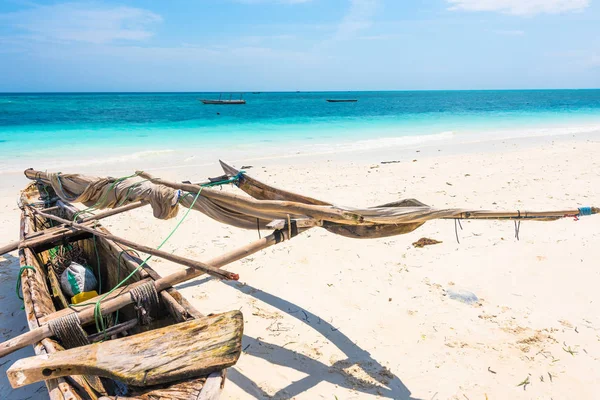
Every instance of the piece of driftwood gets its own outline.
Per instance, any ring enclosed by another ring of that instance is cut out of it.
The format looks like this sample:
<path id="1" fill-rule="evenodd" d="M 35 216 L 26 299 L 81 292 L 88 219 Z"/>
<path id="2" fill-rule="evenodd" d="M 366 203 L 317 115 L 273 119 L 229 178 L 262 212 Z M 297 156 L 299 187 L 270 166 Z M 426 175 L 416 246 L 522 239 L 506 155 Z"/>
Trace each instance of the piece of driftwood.
<path id="1" fill-rule="evenodd" d="M 61 225 L 40 232 L 36 232 L 30 235 L 23 240 L 10 243 L 0 248 L 0 255 L 16 250 L 20 247 L 32 247 L 47 243 L 55 243 L 80 233 L 78 229 L 68 226 Z M 109 210 L 104 211 L 92 216 L 81 219 L 77 218 L 80 223 L 86 223 L 93 226 L 94 222 L 126 211 L 132 210 L 148 204 L 145 202 L 136 202 L 124 206 Z M 42 210 L 43 213 L 61 208 L 56 206 Z"/>
<path id="2" fill-rule="evenodd" d="M 63 224 L 85 231 L 112 241 L 120 243 L 139 251 L 169 260 L 170 261 L 196 269 L 221 279 L 230 280 L 239 280 L 239 275 L 226 271 L 220 270 L 204 263 L 189 259 L 169 253 L 154 249 L 147 246 L 138 244 L 129 240 L 112 235 L 87 226 L 82 224 L 74 223 L 59 217 L 41 212 L 31 208 L 34 213 L 43 217 L 54 220 Z"/>
<path id="3" fill-rule="evenodd" d="M 122 338 L 75 348 L 47 355 L 36 356 L 18 360 L 6 372 L 13 389 L 43 380 L 74 375 L 95 375 L 117 380 L 135 386 L 146 386 L 172 382 L 204 375 L 235 365 L 240 355 L 243 332 L 243 314 L 237 310 L 189 321 Z"/>
<path id="4" fill-rule="evenodd" d="M 207 264 L 217 268 L 241 259 L 290 238 L 287 231 L 277 231 L 263 238 L 234 250 L 208 261 Z M 48 325 L 46 324 L 38 327 L 31 327 L 30 331 L 22 334 L 0 344 L 0 357 L 3 357 L 19 349 L 38 342 L 53 335 Z M 205 273 L 190 267 L 154 281 L 155 289 L 160 292 L 180 283 L 196 278 Z M 107 315 L 132 303 L 132 299 L 127 289 L 130 285 L 117 295 L 107 298 L 102 303 L 101 309 L 102 315 Z M 85 324 L 94 320 L 94 299 L 86 302 L 87 306 L 78 308 L 77 315 L 81 323 Z M 65 309 L 46 316 L 47 321 L 76 311 Z M 303 232 L 300 228 L 297 232 Z"/>

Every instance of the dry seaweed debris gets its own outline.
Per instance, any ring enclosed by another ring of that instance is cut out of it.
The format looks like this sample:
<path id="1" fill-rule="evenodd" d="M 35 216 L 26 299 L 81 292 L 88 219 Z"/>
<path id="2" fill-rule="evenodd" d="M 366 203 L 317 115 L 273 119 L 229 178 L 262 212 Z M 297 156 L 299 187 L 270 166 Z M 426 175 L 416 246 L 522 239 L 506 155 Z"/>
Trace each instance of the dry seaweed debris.
<path id="1" fill-rule="evenodd" d="M 428 245 L 432 245 L 442 243 L 441 241 L 436 241 L 438 240 L 422 237 L 424 238 L 421 238 L 417 241 L 411 244 L 416 248 L 421 248 Z"/>

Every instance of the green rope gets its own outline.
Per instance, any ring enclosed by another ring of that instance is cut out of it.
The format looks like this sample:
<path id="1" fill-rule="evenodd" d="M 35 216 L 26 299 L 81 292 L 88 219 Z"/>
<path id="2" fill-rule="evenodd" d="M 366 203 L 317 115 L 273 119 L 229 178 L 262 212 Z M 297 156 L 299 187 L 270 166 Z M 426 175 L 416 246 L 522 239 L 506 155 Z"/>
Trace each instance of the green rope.
<path id="1" fill-rule="evenodd" d="M 126 277 L 121 281 L 117 285 L 95 302 L 94 311 L 94 316 L 96 327 L 98 333 L 107 332 L 101 310 L 101 302 L 108 296 L 124 284 L 142 268 L 153 256 L 150 255 L 136 268 Z M 199 190 L 190 206 L 184 215 L 165 239 L 161 243 L 156 249 L 160 249 L 172 236 L 186 218 L 196 202 L 200 195 L 201 190 Z M 70 307 L 79 307 L 91 304 L 93 303 L 83 303 L 79 304 L 71 304 Z"/>
<path id="2" fill-rule="evenodd" d="M 48 250 L 49 256 L 51 260 L 54 260 L 58 255 L 59 246 L 54 246 L 56 247 L 51 248 Z"/>
<path id="3" fill-rule="evenodd" d="M 51 197 L 50 199 L 50 195 L 45 184 L 41 184 L 42 187 L 46 194 L 46 198 L 44 202 L 46 207 L 49 207 L 51 203 L 50 204 Z M 53 221 L 51 220 L 50 219 L 51 227 Z"/>
<path id="4" fill-rule="evenodd" d="M 74 199 L 70 199 L 66 194 L 62 185 L 62 183 L 60 179 L 60 176 L 61 172 L 58 172 L 57 175 L 57 180 L 61 193 L 66 200 L 71 201 Z"/>
<path id="5" fill-rule="evenodd" d="M 20 293 L 21 287 L 21 280 L 22 280 L 21 276 L 23 272 L 27 269 L 33 270 L 34 272 L 36 271 L 34 267 L 27 265 L 25 265 L 20 268 L 17 279 L 16 286 L 16 292 L 17 296 L 20 300 L 24 300 Z"/>
<path id="6" fill-rule="evenodd" d="M 218 186 L 231 183 L 237 183 L 243 174 L 245 172 L 241 171 L 239 173 L 234 176 L 225 180 L 224 180 L 202 184 L 201 187 L 209 187 Z"/>
<path id="7" fill-rule="evenodd" d="M 113 288 L 96 301 L 94 305 L 94 316 L 96 327 L 98 333 L 106 332 L 106 328 L 101 309 L 101 302 L 108 296 L 123 285 L 142 268 L 153 257 L 150 255 L 136 268 Z M 218 186 L 231 183 L 238 183 L 244 171 L 240 171 L 236 176 L 220 181 L 212 182 L 201 185 L 200 189 L 196 194 L 190 206 L 184 215 L 173 229 L 157 248 L 160 249 L 172 236 L 177 230 L 181 224 L 186 218 L 198 199 L 201 193 L 203 187 L 209 187 Z M 74 220 L 83 213 L 93 209 L 99 205 L 104 203 L 109 194 L 117 184 L 125 180 L 139 175 L 139 172 L 133 175 L 117 179 L 112 183 L 110 188 L 105 193 L 101 199 L 100 199 L 92 206 L 75 214 Z M 148 180 L 148 179 L 136 183 L 128 188 L 125 198 L 119 202 L 118 206 L 122 205 L 126 200 L 130 194 L 133 188 Z M 97 259 L 99 282 L 100 280 L 99 257 L 94 236 L 94 245 Z M 119 254 L 118 267 L 118 279 L 120 279 L 120 265 L 122 253 L 133 250 L 124 250 Z M 79 304 L 71 304 L 70 307 L 79 307 L 88 305 L 93 303 L 83 303 Z M 193 193 L 187 193 L 177 199 L 177 204 L 184 198 Z M 118 321 L 118 310 L 116 316 Z"/>
<path id="8" fill-rule="evenodd" d="M 109 195 L 118 184 L 128 179 L 138 176 L 140 172 L 134 173 L 136 174 L 115 179 L 109 188 L 97 202 L 93 205 L 85 209 L 75 213 L 73 220 L 76 221 L 81 214 L 101 207 L 107 199 Z M 60 184 L 60 178 L 59 181 Z"/>
<path id="9" fill-rule="evenodd" d="M 139 186 L 143 183 L 149 181 L 149 179 L 145 179 L 141 181 L 134 184 L 129 187 L 124 198 L 117 204 L 117 208 L 118 207 L 122 206 L 129 197 L 130 193 L 131 195 L 131 190 Z"/>
<path id="10" fill-rule="evenodd" d="M 239 173 L 234 176 L 225 180 L 218 181 L 214 182 L 211 182 L 200 185 L 201 188 L 208 187 L 219 186 L 231 183 L 237 184 L 242 176 L 245 172 L 244 171 L 240 171 Z M 177 203 L 178 204 L 184 199 L 189 196 L 192 196 L 193 194 L 189 192 L 188 192 L 178 198 Z"/>

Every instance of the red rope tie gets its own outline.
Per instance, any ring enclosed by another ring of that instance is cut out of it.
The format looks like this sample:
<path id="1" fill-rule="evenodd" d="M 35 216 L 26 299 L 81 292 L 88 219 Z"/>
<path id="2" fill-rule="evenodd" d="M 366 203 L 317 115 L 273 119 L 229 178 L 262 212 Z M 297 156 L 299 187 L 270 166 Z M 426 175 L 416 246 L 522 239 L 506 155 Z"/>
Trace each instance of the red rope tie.
<path id="1" fill-rule="evenodd" d="M 573 217 L 574 219 L 574 221 L 579 221 L 579 216 L 578 214 L 574 214 L 570 215 L 569 214 L 565 214 L 564 217 L 566 218 Z"/>

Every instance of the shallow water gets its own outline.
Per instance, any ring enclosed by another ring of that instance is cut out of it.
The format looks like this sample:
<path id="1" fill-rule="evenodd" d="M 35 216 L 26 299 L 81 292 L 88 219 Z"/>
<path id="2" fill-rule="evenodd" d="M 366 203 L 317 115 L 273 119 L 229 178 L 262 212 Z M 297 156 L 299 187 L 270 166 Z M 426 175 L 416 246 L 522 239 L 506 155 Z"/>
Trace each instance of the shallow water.
<path id="1" fill-rule="evenodd" d="M 349 151 L 462 139 L 476 140 L 497 137 L 533 136 L 587 131 L 600 128 L 600 90 L 519 90 L 513 91 L 423 91 L 401 92 L 317 92 L 244 94 L 247 105 L 203 105 L 198 99 L 220 97 L 215 93 L 114 93 L 52 94 L 0 94 L 0 172 L 21 169 L 52 155 L 55 163 L 46 167 L 116 162 L 161 156 L 174 152 L 183 159 L 193 157 L 196 161 L 212 159 L 224 153 L 254 157 L 266 154 L 288 155 L 303 152 Z M 357 103 L 327 103 L 328 98 L 357 98 Z"/>

